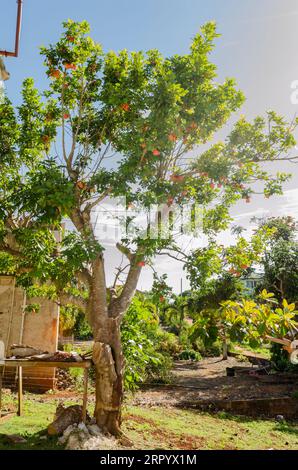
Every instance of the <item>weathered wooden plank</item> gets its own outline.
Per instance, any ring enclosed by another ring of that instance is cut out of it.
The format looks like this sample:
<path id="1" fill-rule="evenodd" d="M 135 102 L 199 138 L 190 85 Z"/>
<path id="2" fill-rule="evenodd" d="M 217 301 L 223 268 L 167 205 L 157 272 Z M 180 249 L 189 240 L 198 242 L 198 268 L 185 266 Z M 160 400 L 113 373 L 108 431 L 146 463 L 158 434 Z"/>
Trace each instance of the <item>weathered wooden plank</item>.
<path id="1" fill-rule="evenodd" d="M 23 359 L 18 360 L 10 359 L 6 359 L 5 362 L 5 367 L 28 367 L 32 368 L 37 367 L 44 367 L 67 368 L 74 368 L 72 367 L 87 369 L 85 368 L 90 368 L 92 365 L 92 361 L 72 362 L 61 362 L 39 361 L 31 361 Z"/>

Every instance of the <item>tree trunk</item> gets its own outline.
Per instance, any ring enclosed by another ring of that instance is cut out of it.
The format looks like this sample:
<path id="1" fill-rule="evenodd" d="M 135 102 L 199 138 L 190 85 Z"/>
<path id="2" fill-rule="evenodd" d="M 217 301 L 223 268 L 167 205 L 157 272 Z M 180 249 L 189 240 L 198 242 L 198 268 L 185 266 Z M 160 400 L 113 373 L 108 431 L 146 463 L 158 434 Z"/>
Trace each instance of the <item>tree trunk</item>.
<path id="1" fill-rule="evenodd" d="M 225 338 L 223 338 L 223 360 L 227 360 L 228 358 L 228 350 L 227 339 Z"/>
<path id="2" fill-rule="evenodd" d="M 104 335 L 102 330 L 95 339 L 93 350 L 93 360 L 96 370 L 96 402 L 94 415 L 98 426 L 104 431 L 116 436 L 120 435 L 121 417 L 121 409 L 123 397 L 123 375 L 124 363 L 122 351 L 120 332 L 120 327 L 114 319 L 109 319 L 108 323 L 104 329 Z M 115 324 L 111 325 L 112 321 Z"/>
<path id="3" fill-rule="evenodd" d="M 123 382 L 124 362 L 121 341 L 120 325 L 124 314 L 128 307 L 135 292 L 140 273 L 141 273 L 141 267 L 132 262 L 126 281 L 121 294 L 117 299 L 111 300 L 110 305 L 107 305 L 106 289 L 106 285 L 103 260 L 100 254 L 97 259 L 93 262 L 93 275 L 92 277 L 88 310 L 89 321 L 92 326 L 94 336 L 93 359 L 96 371 L 96 395 L 95 416 L 97 424 L 102 430 L 116 436 L 121 435 L 120 427 L 121 425 L 121 410 L 123 398 Z"/>

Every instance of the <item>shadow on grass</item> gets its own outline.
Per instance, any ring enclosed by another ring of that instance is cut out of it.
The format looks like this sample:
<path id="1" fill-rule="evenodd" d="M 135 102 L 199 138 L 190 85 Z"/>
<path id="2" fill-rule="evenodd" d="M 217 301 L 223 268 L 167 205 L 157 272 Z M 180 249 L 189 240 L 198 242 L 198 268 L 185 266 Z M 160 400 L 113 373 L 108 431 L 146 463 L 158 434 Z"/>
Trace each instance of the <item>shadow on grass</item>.
<path id="1" fill-rule="evenodd" d="M 216 411 L 211 409 L 207 411 L 206 410 L 202 411 L 198 410 L 190 410 L 192 411 L 209 415 L 212 415 L 221 419 L 224 419 L 244 424 L 247 423 L 268 421 L 275 422 L 276 424 L 275 430 L 282 432 L 289 432 L 298 435 L 298 420 L 285 420 L 278 422 L 273 418 L 264 415 L 256 417 L 243 415 L 236 415 L 223 411 Z"/>
<path id="2" fill-rule="evenodd" d="M 18 436 L 25 438 L 27 442 L 21 443 L 14 443 L 10 441 L 9 435 L 4 434 L 0 434 L 0 450 L 63 450 L 63 446 L 59 445 L 57 437 L 51 437 L 47 435 L 46 431 L 41 431 L 34 434 L 26 435 L 23 434 Z"/>
<path id="3" fill-rule="evenodd" d="M 274 426 L 274 431 L 277 431 L 282 433 L 291 434 L 298 437 L 298 423 L 297 421 L 293 423 L 285 422 L 277 423 L 275 427 Z"/>

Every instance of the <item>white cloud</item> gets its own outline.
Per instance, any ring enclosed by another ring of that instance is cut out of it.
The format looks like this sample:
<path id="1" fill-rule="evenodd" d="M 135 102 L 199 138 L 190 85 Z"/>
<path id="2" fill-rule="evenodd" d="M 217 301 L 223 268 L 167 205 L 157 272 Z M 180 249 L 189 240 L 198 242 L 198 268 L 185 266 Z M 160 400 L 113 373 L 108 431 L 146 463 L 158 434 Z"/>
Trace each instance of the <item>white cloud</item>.
<path id="1" fill-rule="evenodd" d="M 261 208 L 259 208 L 253 211 L 241 213 L 234 215 L 234 220 L 236 221 L 244 219 L 249 219 L 249 220 L 254 217 L 261 217 L 269 214 L 271 212 L 267 209 Z"/>
<path id="2" fill-rule="evenodd" d="M 271 21 L 279 20 L 283 18 L 290 18 L 298 15 L 298 10 L 293 10 L 295 11 L 290 11 L 273 15 L 262 16 L 253 18 L 249 18 L 241 20 L 239 23 L 244 23 L 248 24 L 251 23 L 255 23 Z"/>
<path id="3" fill-rule="evenodd" d="M 283 201 L 280 208 L 279 209 L 279 214 L 286 215 L 290 215 L 298 220 L 298 188 L 294 189 L 293 189 L 285 191 L 283 197 Z"/>

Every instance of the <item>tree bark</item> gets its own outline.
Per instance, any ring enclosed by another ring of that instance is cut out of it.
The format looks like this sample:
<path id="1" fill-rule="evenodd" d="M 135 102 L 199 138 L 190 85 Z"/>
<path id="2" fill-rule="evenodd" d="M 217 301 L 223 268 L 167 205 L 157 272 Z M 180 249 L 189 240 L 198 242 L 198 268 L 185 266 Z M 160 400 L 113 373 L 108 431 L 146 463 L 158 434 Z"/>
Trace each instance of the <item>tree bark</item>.
<path id="1" fill-rule="evenodd" d="M 96 402 L 94 414 L 98 426 L 104 431 L 116 436 L 121 434 L 120 428 L 121 424 L 121 409 L 123 398 L 123 375 L 124 363 L 121 343 L 120 330 L 120 326 L 115 319 L 109 319 L 104 330 L 98 333 L 93 349 L 93 360 L 96 370 Z M 98 338 L 102 338 L 101 342 Z"/>
<path id="2" fill-rule="evenodd" d="M 121 435 L 120 427 L 121 425 L 121 410 L 123 398 L 123 385 L 124 363 L 122 348 L 120 327 L 123 316 L 128 307 L 135 292 L 141 271 L 141 267 L 136 264 L 133 258 L 123 291 L 118 298 L 112 299 L 109 306 L 107 300 L 107 292 L 105 276 L 104 261 L 103 257 L 100 253 L 92 264 L 92 276 L 90 282 L 90 292 L 87 313 L 93 332 L 94 339 L 93 356 L 93 360 L 96 372 L 96 401 L 94 414 L 97 424 L 102 430 L 116 436 Z"/>

